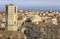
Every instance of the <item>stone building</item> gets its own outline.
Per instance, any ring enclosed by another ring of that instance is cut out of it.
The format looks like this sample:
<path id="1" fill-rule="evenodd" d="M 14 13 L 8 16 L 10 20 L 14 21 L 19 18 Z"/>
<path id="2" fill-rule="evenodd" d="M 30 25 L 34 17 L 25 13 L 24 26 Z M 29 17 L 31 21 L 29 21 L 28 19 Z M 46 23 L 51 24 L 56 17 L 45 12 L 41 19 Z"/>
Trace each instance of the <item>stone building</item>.
<path id="1" fill-rule="evenodd" d="M 17 23 L 17 6 L 12 4 L 8 5 L 6 5 L 6 30 L 18 31 L 17 30 L 17 26 L 18 28 Z"/>

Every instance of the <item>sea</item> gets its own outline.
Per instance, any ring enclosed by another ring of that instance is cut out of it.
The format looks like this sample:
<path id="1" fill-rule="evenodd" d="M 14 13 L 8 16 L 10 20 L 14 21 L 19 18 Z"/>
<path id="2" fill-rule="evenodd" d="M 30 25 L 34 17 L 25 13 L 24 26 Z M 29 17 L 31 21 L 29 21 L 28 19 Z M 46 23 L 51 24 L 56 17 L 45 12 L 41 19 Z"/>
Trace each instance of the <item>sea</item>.
<path id="1" fill-rule="evenodd" d="M 43 7 L 45 6 L 41 7 L 40 6 L 36 7 L 33 7 L 29 6 L 31 7 L 23 6 L 18 6 L 18 10 L 22 10 L 29 11 L 33 10 L 41 12 L 42 11 L 46 11 L 44 12 L 49 11 L 51 11 L 49 10 L 56 12 L 60 12 L 60 6 L 51 6 L 47 7 L 49 6 L 45 7 L 47 6 Z M 5 5 L 0 5 L 0 12 L 6 11 Z"/>

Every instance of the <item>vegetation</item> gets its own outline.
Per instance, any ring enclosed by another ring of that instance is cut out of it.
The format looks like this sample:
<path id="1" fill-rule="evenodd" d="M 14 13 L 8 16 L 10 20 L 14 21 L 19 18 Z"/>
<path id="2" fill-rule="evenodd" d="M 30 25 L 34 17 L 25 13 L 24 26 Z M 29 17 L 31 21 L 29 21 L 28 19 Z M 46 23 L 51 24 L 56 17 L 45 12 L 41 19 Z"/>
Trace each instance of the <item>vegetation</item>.
<path id="1" fill-rule="evenodd" d="M 40 34 L 41 34 L 40 29 L 39 27 L 30 25 L 31 26 L 28 26 L 26 30 L 24 32 L 27 37 L 27 39 L 36 39 L 41 37 Z"/>

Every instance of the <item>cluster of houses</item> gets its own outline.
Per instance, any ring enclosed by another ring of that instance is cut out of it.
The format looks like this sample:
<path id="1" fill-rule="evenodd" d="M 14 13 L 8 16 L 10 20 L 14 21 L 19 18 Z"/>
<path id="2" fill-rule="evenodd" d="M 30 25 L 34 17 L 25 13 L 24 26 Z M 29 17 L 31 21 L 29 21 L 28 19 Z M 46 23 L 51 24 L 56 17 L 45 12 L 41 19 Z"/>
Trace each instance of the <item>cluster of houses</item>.
<path id="1" fill-rule="evenodd" d="M 58 25 L 58 21 L 60 20 L 59 17 L 60 19 L 60 13 L 58 12 L 49 11 L 47 12 L 42 12 L 32 11 L 34 10 L 30 11 L 25 11 L 22 10 L 18 11 L 17 15 L 18 13 L 17 23 L 18 21 L 18 26 L 20 26 L 25 20 L 30 19 L 30 21 L 34 23 L 34 22 L 38 24 L 38 22 L 45 22 L 51 24 Z M 5 16 L 5 12 L 1 13 L 0 11 L 0 27 L 3 26 L 1 27 L 5 27 L 5 21 L 6 23 L 5 19 L 6 21 Z"/>
<path id="2" fill-rule="evenodd" d="M 51 24 L 53 24 L 58 25 L 58 21 L 60 17 L 59 13 L 60 14 L 59 12 L 51 12 L 53 11 L 45 12 L 38 12 L 34 11 L 26 12 L 28 11 L 24 12 L 26 11 L 21 11 L 18 13 L 20 18 L 22 18 L 28 19 L 28 18 L 33 22 L 41 22 L 39 21 L 45 22 Z M 24 20 L 25 19 L 23 19 L 23 20 Z"/>

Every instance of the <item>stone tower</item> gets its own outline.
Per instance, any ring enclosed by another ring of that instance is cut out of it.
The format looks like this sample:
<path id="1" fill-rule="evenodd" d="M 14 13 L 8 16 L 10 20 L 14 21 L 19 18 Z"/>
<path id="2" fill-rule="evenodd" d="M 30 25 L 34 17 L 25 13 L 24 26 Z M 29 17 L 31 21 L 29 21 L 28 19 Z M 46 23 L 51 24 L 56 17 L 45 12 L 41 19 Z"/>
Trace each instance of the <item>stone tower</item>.
<path id="1" fill-rule="evenodd" d="M 6 5 L 6 30 L 11 31 L 17 31 L 17 26 L 18 28 L 17 23 L 17 6 L 12 4 L 8 5 Z"/>

